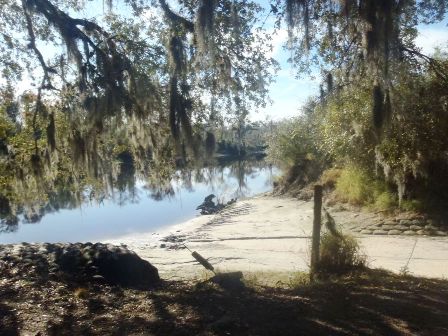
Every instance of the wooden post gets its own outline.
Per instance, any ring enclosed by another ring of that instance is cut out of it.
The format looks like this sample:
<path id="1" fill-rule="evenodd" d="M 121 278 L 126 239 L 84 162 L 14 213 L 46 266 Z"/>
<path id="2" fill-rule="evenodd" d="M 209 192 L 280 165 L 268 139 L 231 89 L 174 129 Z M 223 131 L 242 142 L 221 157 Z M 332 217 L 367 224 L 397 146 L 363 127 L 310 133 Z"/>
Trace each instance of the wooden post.
<path id="1" fill-rule="evenodd" d="M 312 241 L 311 256 L 310 279 L 313 280 L 315 272 L 317 271 L 319 259 L 320 239 L 321 221 L 322 199 L 322 193 L 323 189 L 321 185 L 314 185 L 314 215 L 313 224 Z"/>

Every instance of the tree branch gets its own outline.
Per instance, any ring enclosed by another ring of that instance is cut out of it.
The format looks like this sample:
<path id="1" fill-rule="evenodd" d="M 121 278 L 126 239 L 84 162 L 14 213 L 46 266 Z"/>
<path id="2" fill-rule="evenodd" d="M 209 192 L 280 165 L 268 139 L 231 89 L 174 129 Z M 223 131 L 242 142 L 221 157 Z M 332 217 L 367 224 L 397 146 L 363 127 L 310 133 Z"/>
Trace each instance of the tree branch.
<path id="1" fill-rule="evenodd" d="M 51 80 L 49 75 L 49 71 L 53 71 L 47 65 L 40 50 L 37 47 L 36 43 L 36 39 L 33 25 L 31 17 L 25 2 L 27 0 L 22 0 L 22 5 L 26 21 L 26 25 L 29 37 L 29 47 L 33 50 L 37 57 L 44 73 L 44 77 L 40 89 L 46 88 L 47 89 L 54 89 L 53 85 L 51 84 Z"/>
<path id="2" fill-rule="evenodd" d="M 165 0 L 159 0 L 161 7 L 164 12 L 165 16 L 173 23 L 179 24 L 183 26 L 186 30 L 192 33 L 194 32 L 194 23 L 179 15 L 172 11 L 169 7 Z"/>
<path id="3" fill-rule="evenodd" d="M 412 49 L 402 46 L 401 49 L 406 52 L 421 59 L 426 62 L 429 66 L 435 73 L 436 75 L 448 84 L 448 73 L 446 72 L 445 71 L 443 67 L 439 61 L 416 50 Z"/>

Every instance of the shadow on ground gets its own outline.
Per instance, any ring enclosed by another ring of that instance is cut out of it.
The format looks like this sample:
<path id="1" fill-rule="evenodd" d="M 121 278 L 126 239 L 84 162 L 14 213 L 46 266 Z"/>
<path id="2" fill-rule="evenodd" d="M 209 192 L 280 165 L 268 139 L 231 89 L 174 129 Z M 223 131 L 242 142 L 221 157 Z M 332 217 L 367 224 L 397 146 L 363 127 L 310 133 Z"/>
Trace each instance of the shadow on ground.
<path id="1" fill-rule="evenodd" d="M 72 284 L 53 282 L 35 282 L 32 287 L 19 288 L 13 298 L 4 285 L 0 290 L 0 313 L 2 317 L 1 327 L 5 335 L 16 335 L 28 331 L 52 335 L 274 335 L 448 335 L 448 281 L 401 276 L 378 270 L 369 270 L 352 276 L 296 288 L 247 287 L 238 279 L 209 281 L 198 283 L 166 282 L 149 292 L 102 285 L 90 285 L 80 291 L 81 284 Z"/>

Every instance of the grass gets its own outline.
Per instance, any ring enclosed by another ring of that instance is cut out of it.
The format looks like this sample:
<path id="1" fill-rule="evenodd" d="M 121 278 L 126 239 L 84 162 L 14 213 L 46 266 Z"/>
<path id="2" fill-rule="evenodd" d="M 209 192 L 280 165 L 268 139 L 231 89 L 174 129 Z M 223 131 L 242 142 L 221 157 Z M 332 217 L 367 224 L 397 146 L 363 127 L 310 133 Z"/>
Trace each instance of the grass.
<path id="1" fill-rule="evenodd" d="M 260 271 L 255 272 L 244 272 L 244 284 L 248 287 L 254 288 L 263 287 L 270 287 L 290 289 L 308 285 L 310 284 L 309 275 L 307 272 L 298 271 L 294 272 L 282 272 Z"/>
<path id="2" fill-rule="evenodd" d="M 335 194 L 340 201 L 347 202 L 354 205 L 367 206 L 371 209 L 384 211 L 391 210 L 397 207 L 398 204 L 396 195 L 390 191 L 385 182 L 374 179 L 367 171 L 355 166 L 348 166 L 340 170 L 339 177 L 336 178 L 335 189 Z"/>
<path id="3" fill-rule="evenodd" d="M 341 175 L 342 170 L 337 168 L 330 168 L 332 169 L 328 169 L 323 172 L 320 178 L 320 184 L 325 188 L 330 189 L 330 190 L 335 188 L 337 182 Z"/>
<path id="4" fill-rule="evenodd" d="M 389 191 L 384 191 L 378 193 L 374 200 L 373 209 L 378 210 L 385 211 L 390 210 L 397 207 L 398 203 L 397 200 L 397 196 L 392 193 Z"/>

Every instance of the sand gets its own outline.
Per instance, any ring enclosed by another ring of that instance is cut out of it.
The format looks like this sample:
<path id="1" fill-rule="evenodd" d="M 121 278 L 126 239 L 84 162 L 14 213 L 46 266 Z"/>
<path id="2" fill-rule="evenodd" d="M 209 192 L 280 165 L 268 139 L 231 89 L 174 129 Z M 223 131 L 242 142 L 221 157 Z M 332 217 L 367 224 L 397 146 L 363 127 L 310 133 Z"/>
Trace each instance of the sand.
<path id="1" fill-rule="evenodd" d="M 207 271 L 193 259 L 189 250 L 196 251 L 206 258 L 218 271 L 269 272 L 284 272 L 307 271 L 309 267 L 309 251 L 312 228 L 313 203 L 286 197 L 274 197 L 267 193 L 248 199 L 239 201 L 218 214 L 197 217 L 184 223 L 169 227 L 157 232 L 131 235 L 104 241 L 115 244 L 124 244 L 157 267 L 162 277 L 166 279 L 188 279 L 206 276 Z M 448 278 L 448 238 L 412 237 L 365 236 L 358 234 L 357 238 L 367 258 L 370 267 L 386 269 L 395 272 L 406 272 L 414 275 L 441 278 Z M 344 232 L 358 224 L 376 220 L 379 215 L 365 212 L 342 210 L 336 207 L 328 209 Z"/>

